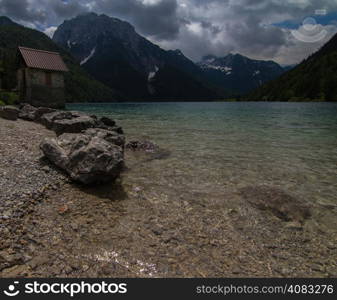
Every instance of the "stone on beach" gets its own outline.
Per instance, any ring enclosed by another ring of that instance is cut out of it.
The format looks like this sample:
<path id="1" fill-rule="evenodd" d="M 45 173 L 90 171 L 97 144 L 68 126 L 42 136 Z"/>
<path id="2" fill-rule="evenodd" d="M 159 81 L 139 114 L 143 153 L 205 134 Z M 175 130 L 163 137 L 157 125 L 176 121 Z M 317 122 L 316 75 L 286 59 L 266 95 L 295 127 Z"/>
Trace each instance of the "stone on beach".
<path id="1" fill-rule="evenodd" d="M 79 133 L 89 128 L 95 127 L 96 123 L 95 119 L 83 113 L 71 111 L 58 111 L 43 115 L 41 119 L 41 123 L 49 129 L 54 131 L 58 135 L 65 133 Z"/>
<path id="2" fill-rule="evenodd" d="M 19 118 L 23 119 L 23 120 L 39 122 L 41 117 L 45 114 L 56 112 L 56 110 L 54 109 L 49 108 L 45 107 L 39 107 L 37 108 L 32 106 L 28 104 L 24 104 L 21 108 L 19 115 Z"/>
<path id="3" fill-rule="evenodd" d="M 123 169 L 124 163 L 123 152 L 123 148 L 120 146 L 121 142 L 118 138 L 114 139 L 113 136 L 99 130 L 90 130 L 84 133 L 80 134 L 65 133 L 56 139 L 52 138 L 47 138 L 41 143 L 40 147 L 46 157 L 54 164 L 68 173 L 73 180 L 84 184 L 101 183 L 112 181 L 117 178 Z"/>
<path id="4" fill-rule="evenodd" d="M 0 107 L 0 117 L 9 120 L 16 121 L 18 119 L 18 115 L 19 115 L 20 111 L 19 109 L 13 106 L 2 106 L 4 107 Z"/>
<path id="5" fill-rule="evenodd" d="M 125 146 L 125 136 L 114 131 L 104 129 L 96 128 L 90 128 L 85 131 L 85 134 L 90 136 L 93 137 L 97 137 L 107 141 L 108 142 L 116 145 L 121 147 L 123 150 Z"/>

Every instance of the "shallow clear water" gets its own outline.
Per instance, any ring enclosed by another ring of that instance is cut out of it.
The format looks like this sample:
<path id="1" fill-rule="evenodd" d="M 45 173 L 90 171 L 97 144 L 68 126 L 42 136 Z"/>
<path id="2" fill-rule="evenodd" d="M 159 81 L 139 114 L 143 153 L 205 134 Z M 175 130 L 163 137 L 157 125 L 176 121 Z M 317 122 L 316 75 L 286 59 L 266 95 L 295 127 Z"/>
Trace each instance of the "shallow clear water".
<path id="1" fill-rule="evenodd" d="M 233 191 L 246 186 L 267 185 L 279 187 L 312 202 L 337 204 L 337 103 L 264 103 L 134 103 L 112 104 L 68 104 L 68 109 L 82 111 L 98 115 L 107 115 L 113 117 L 124 130 L 128 139 L 141 138 L 151 140 L 164 149 L 170 150 L 171 154 L 168 158 L 154 161 L 138 166 L 139 170 L 129 174 L 127 178 L 132 184 L 151 187 L 152 191 L 166 197 L 180 198 L 183 194 L 187 197 L 202 197 L 207 199 L 207 195 L 222 193 L 227 190 Z"/>

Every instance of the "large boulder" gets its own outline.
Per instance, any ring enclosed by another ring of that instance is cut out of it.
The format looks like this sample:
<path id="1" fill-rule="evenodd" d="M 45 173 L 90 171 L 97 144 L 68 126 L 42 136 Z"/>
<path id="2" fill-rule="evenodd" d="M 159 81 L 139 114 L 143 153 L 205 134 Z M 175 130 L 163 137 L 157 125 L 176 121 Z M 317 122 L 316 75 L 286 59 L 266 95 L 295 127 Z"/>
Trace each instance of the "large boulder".
<path id="1" fill-rule="evenodd" d="M 96 128 L 89 128 L 91 129 L 87 129 L 84 133 L 85 134 L 92 137 L 97 137 L 105 140 L 110 143 L 114 144 L 121 147 L 123 150 L 125 146 L 125 136 L 114 131 L 104 129 Z"/>
<path id="2" fill-rule="evenodd" d="M 41 107 L 37 108 L 32 106 L 29 104 L 25 104 L 21 106 L 21 109 L 19 114 L 19 118 L 26 120 L 31 121 L 39 122 L 41 118 L 44 114 L 47 114 L 52 113 L 57 111 L 54 109 L 49 108 L 45 107 Z"/>
<path id="3" fill-rule="evenodd" d="M 47 138 L 41 143 L 40 147 L 45 156 L 54 164 L 68 173 L 73 180 L 84 184 L 101 183 L 112 181 L 117 178 L 123 169 L 124 163 L 123 148 L 119 145 L 123 142 L 116 136 L 98 129 L 92 129 L 80 134 L 75 134 L 67 133 L 60 136 L 56 139 L 52 138 Z"/>
<path id="4" fill-rule="evenodd" d="M 5 119 L 10 120 L 16 121 L 20 112 L 20 110 L 14 106 L 2 106 L 4 107 L 0 107 L 0 117 Z"/>
<path id="5" fill-rule="evenodd" d="M 41 123 L 49 129 L 54 131 L 58 135 L 65 133 L 79 133 L 89 128 L 96 127 L 97 121 L 96 119 L 92 117 L 80 112 L 68 111 L 57 111 L 52 113 L 44 114 L 41 118 Z"/>

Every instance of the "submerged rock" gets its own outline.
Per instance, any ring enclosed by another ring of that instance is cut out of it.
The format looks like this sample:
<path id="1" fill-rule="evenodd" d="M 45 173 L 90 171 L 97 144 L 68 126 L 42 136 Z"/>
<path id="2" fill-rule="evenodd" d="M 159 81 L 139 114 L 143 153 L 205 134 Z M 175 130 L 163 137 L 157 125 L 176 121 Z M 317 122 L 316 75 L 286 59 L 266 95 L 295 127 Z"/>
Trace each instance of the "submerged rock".
<path id="1" fill-rule="evenodd" d="M 95 119 L 83 113 L 71 111 L 58 111 L 43 115 L 41 119 L 41 123 L 49 129 L 54 131 L 58 135 L 65 133 L 79 133 L 89 128 L 95 127 L 96 123 Z"/>
<path id="2" fill-rule="evenodd" d="M 122 127 L 116 126 L 116 122 L 110 118 L 106 117 L 103 117 L 98 120 L 97 121 L 95 127 L 98 128 L 104 129 L 106 130 L 113 131 L 119 134 L 124 134 Z"/>
<path id="3" fill-rule="evenodd" d="M 311 216 L 310 208 L 308 204 L 296 198 L 277 188 L 264 186 L 259 186 L 255 187 L 248 187 L 240 189 L 240 193 L 244 199 L 252 205 L 260 210 L 269 211 L 279 218 L 284 221 L 298 222 L 302 223 Z M 294 224 L 299 224 L 297 223 L 291 223 Z"/>
<path id="4" fill-rule="evenodd" d="M 61 135 L 58 139 L 48 138 L 41 143 L 40 147 L 46 157 L 57 166 L 67 172 L 72 179 L 84 184 L 101 183 L 111 181 L 117 178 L 123 169 L 124 164 L 123 149 L 121 145 L 123 142 L 121 137 L 115 136 L 111 133 L 98 129 L 93 129 L 81 134 L 74 134 L 68 133 Z"/>
<path id="5" fill-rule="evenodd" d="M 5 119 L 10 120 L 16 121 L 20 112 L 20 110 L 14 106 L 2 106 L 4 107 L 0 107 L 0 117 Z"/>
<path id="6" fill-rule="evenodd" d="M 156 152 L 159 148 L 159 146 L 149 141 L 131 141 L 127 143 L 126 148 L 127 149 L 135 151 Z"/>
<path id="7" fill-rule="evenodd" d="M 131 141 L 126 144 L 125 148 L 138 156 L 143 156 L 144 158 L 143 162 L 149 162 L 153 160 L 160 160 L 167 159 L 171 154 L 170 150 L 162 149 L 157 145 L 152 142 L 148 141 L 139 141 L 133 140 L 135 141 Z"/>
<path id="8" fill-rule="evenodd" d="M 116 126 L 116 122 L 110 118 L 108 117 L 102 117 L 98 120 L 102 123 L 107 126 L 112 127 Z"/>

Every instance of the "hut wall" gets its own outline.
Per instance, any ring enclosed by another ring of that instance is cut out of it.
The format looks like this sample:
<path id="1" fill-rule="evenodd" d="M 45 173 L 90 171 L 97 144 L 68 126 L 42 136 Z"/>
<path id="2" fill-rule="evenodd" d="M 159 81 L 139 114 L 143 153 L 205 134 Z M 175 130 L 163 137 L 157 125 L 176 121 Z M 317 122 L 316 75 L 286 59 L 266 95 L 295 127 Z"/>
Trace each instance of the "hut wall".
<path id="1" fill-rule="evenodd" d="M 43 70 L 24 68 L 25 76 L 23 74 L 22 69 L 18 71 L 18 77 L 19 86 L 21 99 L 25 102 L 37 107 L 40 106 L 55 108 L 63 108 L 65 105 L 65 98 L 64 87 L 65 87 L 63 74 L 60 72 L 49 72 Z M 46 79 L 47 73 L 49 73 L 50 79 L 50 85 L 47 85 Z"/>

